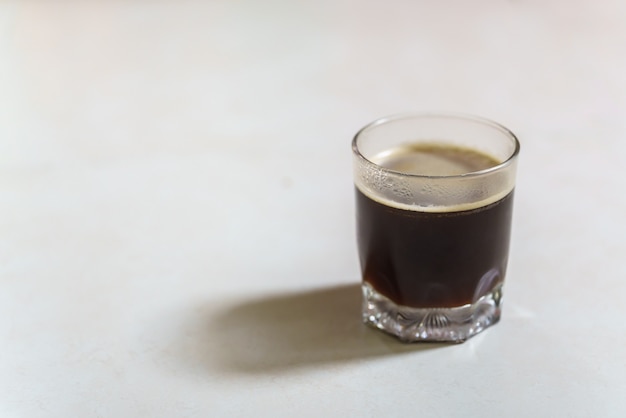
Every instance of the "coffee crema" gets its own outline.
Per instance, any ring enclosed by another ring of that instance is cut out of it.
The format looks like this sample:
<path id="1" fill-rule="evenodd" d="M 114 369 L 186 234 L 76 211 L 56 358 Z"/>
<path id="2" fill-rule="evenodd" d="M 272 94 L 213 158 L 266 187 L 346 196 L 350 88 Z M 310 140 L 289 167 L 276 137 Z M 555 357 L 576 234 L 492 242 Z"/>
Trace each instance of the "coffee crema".
<path id="1" fill-rule="evenodd" d="M 484 153 L 472 149 L 457 146 L 425 143 L 412 143 L 387 150 L 374 156 L 371 161 L 380 166 L 394 171 L 406 174 L 429 176 L 455 176 L 488 169 L 500 163 L 497 159 Z"/>

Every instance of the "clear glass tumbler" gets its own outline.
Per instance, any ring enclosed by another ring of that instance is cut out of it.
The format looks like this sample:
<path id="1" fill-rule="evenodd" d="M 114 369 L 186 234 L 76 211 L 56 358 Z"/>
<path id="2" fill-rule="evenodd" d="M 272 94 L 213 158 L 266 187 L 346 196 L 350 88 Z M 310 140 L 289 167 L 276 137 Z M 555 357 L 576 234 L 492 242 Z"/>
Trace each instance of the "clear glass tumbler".
<path id="1" fill-rule="evenodd" d="M 515 134 L 499 124 L 477 117 L 453 114 L 406 114 L 379 119 L 360 130 L 352 142 L 356 199 L 358 249 L 363 281 L 363 321 L 404 341 L 439 341 L 462 342 L 498 322 L 501 314 L 502 290 L 507 266 L 517 160 L 520 146 Z"/>

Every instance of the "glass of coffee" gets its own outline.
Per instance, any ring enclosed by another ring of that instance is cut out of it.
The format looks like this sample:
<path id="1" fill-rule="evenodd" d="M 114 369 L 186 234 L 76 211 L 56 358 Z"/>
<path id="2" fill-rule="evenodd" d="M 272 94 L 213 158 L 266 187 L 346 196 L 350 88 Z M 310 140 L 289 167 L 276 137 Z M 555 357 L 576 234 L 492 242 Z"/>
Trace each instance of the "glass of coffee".
<path id="1" fill-rule="evenodd" d="M 502 303 L 502 290 L 507 268 L 516 168 L 520 144 L 513 133 L 497 123 L 471 116 L 452 114 L 407 114 L 383 118 L 366 126 L 358 132 L 352 143 L 355 183 L 358 251 L 362 274 L 363 306 L 362 314 L 364 322 L 406 341 L 439 341 L 462 342 L 499 321 Z"/>

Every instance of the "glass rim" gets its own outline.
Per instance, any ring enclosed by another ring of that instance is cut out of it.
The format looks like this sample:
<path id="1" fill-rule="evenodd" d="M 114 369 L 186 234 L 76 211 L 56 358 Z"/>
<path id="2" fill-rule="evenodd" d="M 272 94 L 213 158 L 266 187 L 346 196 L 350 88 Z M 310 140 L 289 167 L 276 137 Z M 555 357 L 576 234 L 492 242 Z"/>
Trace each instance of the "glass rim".
<path id="1" fill-rule="evenodd" d="M 453 112 L 405 112 L 382 117 L 371 122 L 360 129 L 355 135 L 352 141 L 352 150 L 354 155 L 367 164 L 372 165 L 383 171 L 397 175 L 406 177 L 428 179 L 457 179 L 480 176 L 501 170 L 511 165 L 518 155 L 520 151 L 520 144 L 516 135 L 510 130 L 501 124 L 489 119 L 469 114 Z M 512 139 L 515 147 L 510 156 L 503 161 L 491 167 L 484 169 L 461 174 L 447 175 L 429 175 L 409 173 L 390 169 L 379 165 L 364 156 L 360 151 L 357 143 L 360 136 L 367 131 L 380 125 L 399 120 L 414 119 L 426 119 L 429 118 L 443 118 L 476 122 L 495 129 Z"/>

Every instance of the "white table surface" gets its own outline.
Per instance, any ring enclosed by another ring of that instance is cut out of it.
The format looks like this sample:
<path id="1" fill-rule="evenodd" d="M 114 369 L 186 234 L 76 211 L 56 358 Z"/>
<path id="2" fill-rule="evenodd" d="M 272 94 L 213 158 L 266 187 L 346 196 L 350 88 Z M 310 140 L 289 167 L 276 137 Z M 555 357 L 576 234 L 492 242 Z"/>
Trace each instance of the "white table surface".
<path id="1" fill-rule="evenodd" d="M 624 417 L 626 410 L 626 2 L 618 1 L 277 1 L 7 1 L 0 5 L 0 417 L 148 417 L 497 416 Z M 497 120 L 517 133 L 522 143 L 511 254 L 502 322 L 462 345 L 404 345 L 361 324 L 349 144 L 357 129 L 379 116 L 411 110 L 464 111 Z"/>

